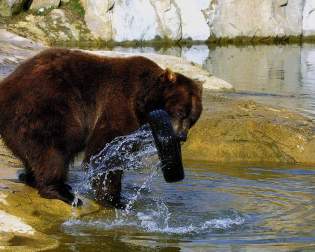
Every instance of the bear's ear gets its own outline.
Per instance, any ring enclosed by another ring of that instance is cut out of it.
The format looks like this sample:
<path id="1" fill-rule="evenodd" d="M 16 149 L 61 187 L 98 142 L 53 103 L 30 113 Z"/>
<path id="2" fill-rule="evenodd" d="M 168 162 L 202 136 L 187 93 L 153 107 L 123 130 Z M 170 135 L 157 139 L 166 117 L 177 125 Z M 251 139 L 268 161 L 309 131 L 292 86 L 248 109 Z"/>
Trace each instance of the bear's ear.
<path id="1" fill-rule="evenodd" d="M 164 72 L 164 78 L 165 80 L 170 82 L 175 83 L 177 78 L 176 75 L 176 73 L 175 73 L 171 70 L 168 68 L 166 68 Z"/>

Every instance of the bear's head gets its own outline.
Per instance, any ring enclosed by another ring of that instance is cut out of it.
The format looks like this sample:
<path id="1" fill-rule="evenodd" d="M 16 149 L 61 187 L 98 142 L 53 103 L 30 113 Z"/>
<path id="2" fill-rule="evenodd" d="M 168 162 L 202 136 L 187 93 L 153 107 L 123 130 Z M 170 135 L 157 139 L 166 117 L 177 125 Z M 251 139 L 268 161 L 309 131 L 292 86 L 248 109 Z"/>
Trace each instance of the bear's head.
<path id="1" fill-rule="evenodd" d="M 163 96 L 164 100 L 164 107 L 171 117 L 172 121 L 172 125 L 175 132 L 180 141 L 186 141 L 187 137 L 188 131 L 196 122 L 199 118 L 201 114 L 202 110 L 202 85 L 197 81 L 195 81 L 179 73 L 173 72 L 169 69 L 166 69 L 162 75 L 162 79 L 165 87 Z"/>

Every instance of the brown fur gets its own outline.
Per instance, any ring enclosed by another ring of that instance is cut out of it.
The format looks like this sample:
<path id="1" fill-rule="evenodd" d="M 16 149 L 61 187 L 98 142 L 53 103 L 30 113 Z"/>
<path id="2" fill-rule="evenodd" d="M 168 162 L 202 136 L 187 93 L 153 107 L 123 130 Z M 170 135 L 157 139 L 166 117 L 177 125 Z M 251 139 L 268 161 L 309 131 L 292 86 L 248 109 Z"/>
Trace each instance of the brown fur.
<path id="1" fill-rule="evenodd" d="M 6 144 L 24 163 L 26 170 L 26 183 L 39 189 L 40 196 L 48 198 L 58 198 L 70 204 L 73 200 L 73 196 L 65 182 L 69 164 L 77 153 L 85 149 L 85 160 L 88 161 L 90 157 L 98 152 L 116 136 L 129 134 L 147 121 L 146 113 L 159 108 L 164 109 L 170 113 L 178 134 L 183 136 L 199 117 L 202 109 L 201 104 L 201 88 L 189 78 L 169 70 L 164 70 L 147 58 L 141 57 L 118 58 L 102 57 L 78 51 L 63 49 L 49 49 L 24 62 L 9 76 L 0 84 L 0 132 Z M 119 201 L 122 172 L 117 172 L 109 176 L 111 180 L 107 183 L 110 199 L 114 205 Z"/>

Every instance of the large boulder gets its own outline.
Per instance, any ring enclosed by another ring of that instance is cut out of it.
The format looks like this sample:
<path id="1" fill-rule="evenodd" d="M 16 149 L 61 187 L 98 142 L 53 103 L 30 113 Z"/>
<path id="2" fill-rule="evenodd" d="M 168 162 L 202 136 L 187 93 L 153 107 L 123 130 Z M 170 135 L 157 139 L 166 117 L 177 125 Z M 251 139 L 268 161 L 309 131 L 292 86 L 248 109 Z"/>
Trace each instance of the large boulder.
<path id="1" fill-rule="evenodd" d="M 184 0 L 165 0 L 155 1 L 133 0 L 128 1 L 110 0 L 103 1 L 97 0 L 80 0 L 85 10 L 85 20 L 87 25 L 94 35 L 104 40 L 124 41 L 141 40 L 150 40 L 158 38 L 164 38 L 174 40 L 184 39 L 203 40 L 207 40 L 210 34 L 209 26 L 207 24 L 207 20 L 204 14 L 203 10 L 208 8 L 209 4 L 209 0 L 196 0 L 193 4 Z"/>
<path id="2" fill-rule="evenodd" d="M 257 163 L 261 164 L 280 163 L 293 164 L 302 163 L 315 165 L 315 125 L 313 121 L 300 115 L 281 108 L 270 107 L 250 101 L 241 100 L 224 97 L 205 92 L 203 101 L 204 103 L 204 110 L 200 119 L 191 131 L 188 140 L 183 149 L 183 154 L 185 159 L 198 160 L 210 162 L 231 163 Z"/>
<path id="3" fill-rule="evenodd" d="M 95 36 L 105 40 L 123 41 L 140 40 L 150 40 L 158 38 L 164 38 L 174 40 L 186 39 L 199 40 L 207 40 L 209 37 L 214 38 L 225 38 L 232 39 L 238 37 L 286 37 L 288 36 L 313 35 L 315 28 L 314 13 L 314 1 L 310 0 L 220 0 L 197 0 L 192 2 L 184 0 L 156 0 L 152 1 L 136 0 L 123 1 L 117 0 L 80 0 L 85 10 L 85 20 L 89 28 Z"/>
<path id="4" fill-rule="evenodd" d="M 303 8 L 304 1 L 302 0 L 251 0 L 247 1 L 241 0 L 222 0 L 220 1 L 211 1 L 213 10 L 209 18 L 212 20 L 211 25 L 211 36 L 217 38 L 253 37 L 271 37 L 294 36 L 298 36 L 302 34 Z"/>
<path id="5" fill-rule="evenodd" d="M 315 1 L 311 0 L 305 0 L 305 4 L 303 12 L 303 36 L 315 36 Z"/>

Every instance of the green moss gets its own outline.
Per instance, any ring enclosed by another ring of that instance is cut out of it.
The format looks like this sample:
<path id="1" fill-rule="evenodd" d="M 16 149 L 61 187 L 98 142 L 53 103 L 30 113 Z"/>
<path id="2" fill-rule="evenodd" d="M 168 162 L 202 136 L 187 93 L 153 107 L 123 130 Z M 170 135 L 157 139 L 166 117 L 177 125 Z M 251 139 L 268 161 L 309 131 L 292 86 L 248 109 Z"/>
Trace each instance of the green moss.
<path id="1" fill-rule="evenodd" d="M 252 37 L 238 36 L 240 37 L 230 38 L 226 38 L 228 37 L 222 38 L 211 37 L 205 42 L 209 45 L 218 45 L 220 46 L 229 45 L 229 44 L 242 46 L 249 45 L 257 45 L 262 44 L 266 45 L 277 44 L 298 44 L 302 43 L 303 39 L 301 36 L 294 36 L 274 37 Z"/>
<path id="2" fill-rule="evenodd" d="M 309 36 L 303 37 L 303 42 L 306 43 L 315 43 L 315 35 L 313 36 Z"/>

